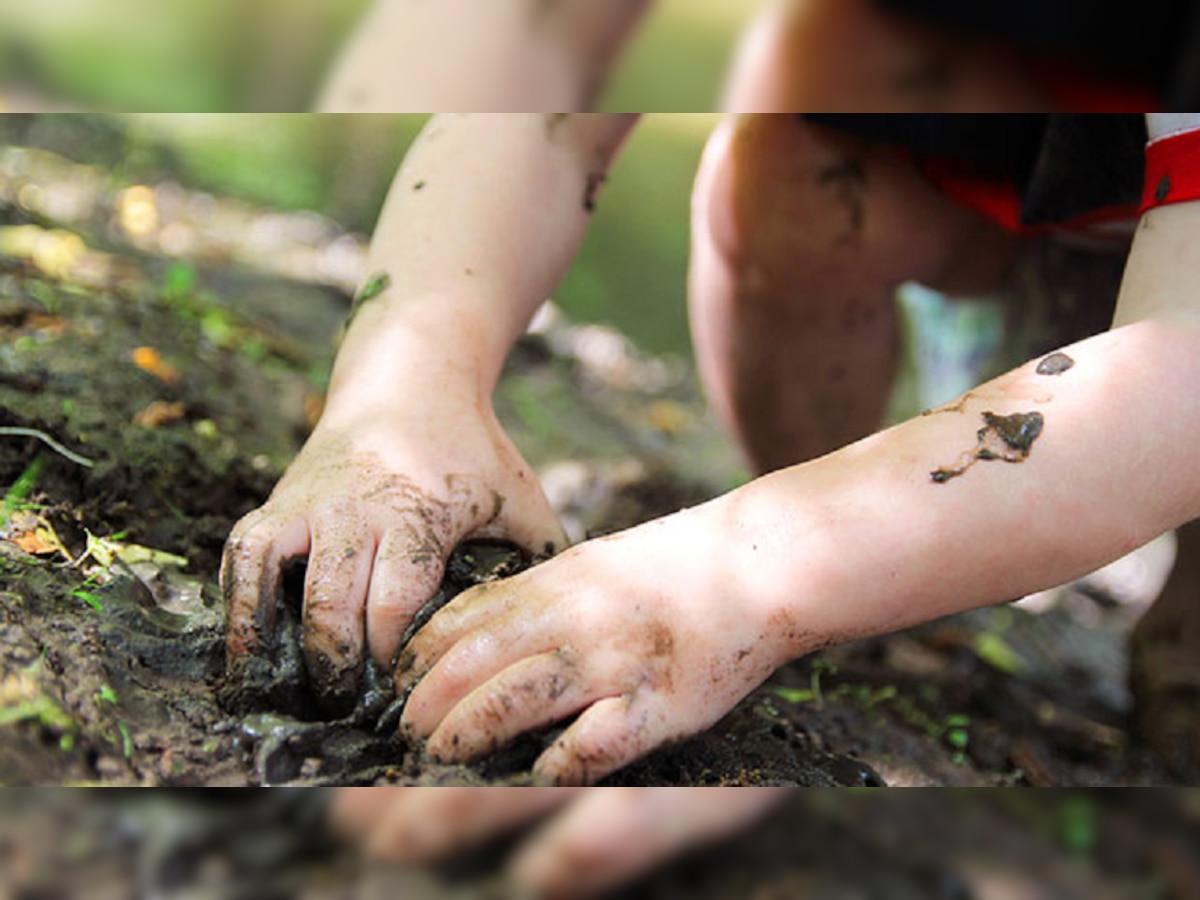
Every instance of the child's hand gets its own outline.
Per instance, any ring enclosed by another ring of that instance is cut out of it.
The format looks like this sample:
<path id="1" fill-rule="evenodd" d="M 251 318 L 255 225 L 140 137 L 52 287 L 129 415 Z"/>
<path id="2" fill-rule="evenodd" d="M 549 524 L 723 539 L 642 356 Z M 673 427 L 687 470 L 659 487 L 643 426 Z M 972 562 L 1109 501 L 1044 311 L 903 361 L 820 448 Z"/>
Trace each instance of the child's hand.
<path id="1" fill-rule="evenodd" d="M 585 896 L 613 890 L 698 844 L 725 837 L 754 821 L 787 795 L 783 788 L 626 788 L 586 791 L 564 788 L 348 788 L 336 792 L 333 810 L 334 826 L 348 838 L 362 841 L 366 854 L 379 861 L 397 863 L 436 863 L 496 838 L 567 803 L 567 807 L 520 847 L 507 866 L 517 882 L 540 896 Z"/>
<path id="2" fill-rule="evenodd" d="M 589 784 L 670 740 L 698 732 L 716 721 L 790 656 L 793 636 L 769 603 L 754 600 L 736 560 L 745 557 L 721 522 L 721 500 L 600 540 L 591 541 L 512 579 L 480 586 L 461 595 L 438 614 L 402 650 L 395 675 L 400 694 L 415 683 L 400 726 L 413 737 L 428 738 L 427 752 L 438 761 L 464 761 L 483 756 L 522 733 L 583 713 L 536 761 L 534 772 L 560 784 Z"/>
<path id="3" fill-rule="evenodd" d="M 400 406 L 326 415 L 263 507 L 251 512 L 236 525 L 226 547 L 221 577 L 229 616 L 228 651 L 232 663 L 270 639 L 279 597 L 281 563 L 308 555 L 304 594 L 304 653 L 311 679 L 325 700 L 338 704 L 354 696 L 365 648 L 389 672 L 402 634 L 413 615 L 438 589 L 447 555 L 467 536 L 505 537 L 535 554 L 553 553 L 566 540 L 532 473 L 490 413 L 444 389 Z"/>

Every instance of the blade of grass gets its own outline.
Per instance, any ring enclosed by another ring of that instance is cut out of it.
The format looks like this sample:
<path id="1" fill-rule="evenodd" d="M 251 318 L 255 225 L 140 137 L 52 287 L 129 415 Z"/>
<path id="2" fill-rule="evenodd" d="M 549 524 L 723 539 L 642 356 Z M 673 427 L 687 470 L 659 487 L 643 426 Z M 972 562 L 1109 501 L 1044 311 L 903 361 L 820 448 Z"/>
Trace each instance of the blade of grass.
<path id="1" fill-rule="evenodd" d="M 4 496 L 3 504 L 0 508 L 0 525 L 5 524 L 12 513 L 18 509 L 31 493 L 45 465 L 44 453 L 39 453 L 13 483 Z"/>

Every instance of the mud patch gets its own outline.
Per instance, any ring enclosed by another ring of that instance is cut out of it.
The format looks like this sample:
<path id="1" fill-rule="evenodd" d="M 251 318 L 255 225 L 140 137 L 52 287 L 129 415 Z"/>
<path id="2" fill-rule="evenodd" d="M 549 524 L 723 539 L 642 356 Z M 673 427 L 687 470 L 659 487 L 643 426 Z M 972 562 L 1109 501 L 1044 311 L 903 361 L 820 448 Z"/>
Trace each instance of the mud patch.
<path id="1" fill-rule="evenodd" d="M 941 467 L 930 473 L 931 482 L 943 484 L 965 473 L 977 462 L 997 460 L 1013 463 L 1022 463 L 1028 458 L 1033 444 L 1040 435 L 1044 426 L 1044 417 L 1038 412 L 1020 413 L 1004 416 L 985 411 L 981 414 L 985 424 L 977 433 L 977 446 L 963 455 L 954 465 Z"/>
<path id="2" fill-rule="evenodd" d="M 1055 352 L 1042 359 L 1036 368 L 1036 373 L 1042 375 L 1059 375 L 1071 369 L 1075 364 L 1073 359 L 1067 354 L 1060 352 Z"/>

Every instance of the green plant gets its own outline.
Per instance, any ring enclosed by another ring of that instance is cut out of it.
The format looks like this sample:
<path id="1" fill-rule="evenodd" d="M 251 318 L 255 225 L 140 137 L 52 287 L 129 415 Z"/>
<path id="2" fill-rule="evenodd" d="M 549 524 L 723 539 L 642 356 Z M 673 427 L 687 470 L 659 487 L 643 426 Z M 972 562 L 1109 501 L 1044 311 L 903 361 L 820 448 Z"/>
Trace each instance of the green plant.
<path id="1" fill-rule="evenodd" d="M 0 507 L 0 526 L 4 525 L 12 513 L 26 507 L 26 500 L 32 492 L 45 465 L 44 453 L 39 452 L 13 483 L 4 496 L 3 503 Z"/>

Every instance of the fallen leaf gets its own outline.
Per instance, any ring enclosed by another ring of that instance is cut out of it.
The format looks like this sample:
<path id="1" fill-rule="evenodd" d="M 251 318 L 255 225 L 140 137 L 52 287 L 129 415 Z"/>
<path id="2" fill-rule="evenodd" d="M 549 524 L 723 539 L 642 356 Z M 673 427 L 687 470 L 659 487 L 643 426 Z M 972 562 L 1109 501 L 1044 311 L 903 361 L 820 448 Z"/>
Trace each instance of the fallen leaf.
<path id="1" fill-rule="evenodd" d="M 160 566 L 169 565 L 181 567 L 186 567 L 189 561 L 185 558 L 168 552 L 135 544 L 115 544 L 117 557 L 130 565 L 141 562 L 150 562 Z"/>
<path id="2" fill-rule="evenodd" d="M 148 428 L 156 428 L 162 425 L 178 421 L 184 418 L 186 411 L 183 402 L 157 400 L 152 402 L 134 416 L 133 424 Z"/>
<path id="3" fill-rule="evenodd" d="M 663 434 L 669 435 L 678 435 L 693 424 L 694 416 L 681 404 L 671 400 L 656 400 L 646 408 L 646 417 L 650 427 Z"/>
<path id="4" fill-rule="evenodd" d="M 130 565 L 142 562 L 150 562 L 160 566 L 171 565 L 185 568 L 189 564 L 186 558 L 163 551 L 131 543 L 125 543 L 106 538 L 98 537 L 87 531 L 87 550 L 85 555 L 89 556 L 103 568 L 109 568 L 116 557 Z"/>
<path id="5" fill-rule="evenodd" d="M 133 363 L 141 369 L 147 372 L 166 384 L 175 385 L 181 381 L 181 375 L 179 370 L 164 360 L 156 349 L 145 345 L 134 350 L 131 357 Z"/>
<path id="6" fill-rule="evenodd" d="M 10 533 L 6 540 L 28 554 L 38 556 L 47 556 L 61 553 L 67 559 L 71 558 L 70 554 L 62 544 L 53 527 L 47 520 L 38 515 L 25 530 Z"/>
<path id="7" fill-rule="evenodd" d="M 26 317 L 25 322 L 26 326 L 47 336 L 53 338 L 61 337 L 66 332 L 66 321 L 60 316 L 37 313 L 32 313 Z"/>
<path id="8" fill-rule="evenodd" d="M 112 564 L 116 550 L 115 546 L 108 540 L 95 536 L 89 531 L 85 531 L 86 537 L 86 552 L 83 556 L 92 558 L 97 564 L 106 569 Z"/>

